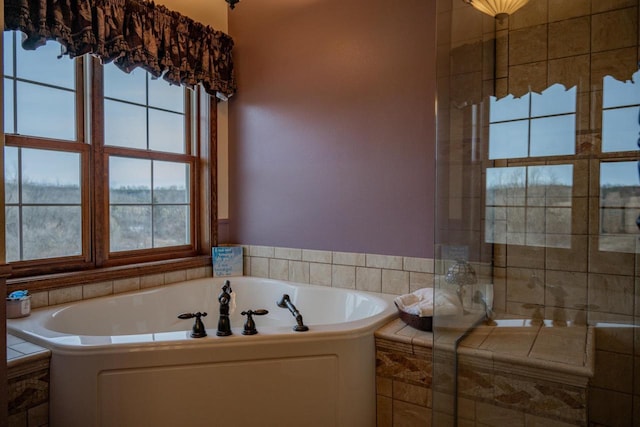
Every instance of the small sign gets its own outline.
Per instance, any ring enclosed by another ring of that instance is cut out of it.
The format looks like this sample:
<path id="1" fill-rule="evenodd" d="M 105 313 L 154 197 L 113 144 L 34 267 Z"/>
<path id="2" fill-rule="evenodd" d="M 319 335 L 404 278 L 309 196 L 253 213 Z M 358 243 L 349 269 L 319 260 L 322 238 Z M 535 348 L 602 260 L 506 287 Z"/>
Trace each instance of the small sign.
<path id="1" fill-rule="evenodd" d="M 212 253 L 213 275 L 215 277 L 238 276 L 243 276 L 243 248 L 238 246 L 228 247 L 212 247 Z"/>

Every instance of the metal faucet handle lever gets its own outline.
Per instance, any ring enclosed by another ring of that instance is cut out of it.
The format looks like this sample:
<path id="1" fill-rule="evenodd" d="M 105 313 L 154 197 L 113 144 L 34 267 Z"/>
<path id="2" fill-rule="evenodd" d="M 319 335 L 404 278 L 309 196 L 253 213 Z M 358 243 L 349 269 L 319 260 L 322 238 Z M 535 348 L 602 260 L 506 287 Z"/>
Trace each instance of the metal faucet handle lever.
<path id="1" fill-rule="evenodd" d="M 206 317 L 208 313 L 204 312 L 198 312 L 194 313 L 183 313 L 177 316 L 181 319 L 189 319 L 194 318 L 196 319 L 191 332 L 190 336 L 193 338 L 201 338 L 207 336 L 206 330 L 202 321 L 200 317 Z"/>
<path id="2" fill-rule="evenodd" d="M 259 309 L 257 310 L 252 310 L 242 311 L 240 315 L 246 315 L 247 317 L 242 334 L 247 335 L 253 335 L 258 333 L 252 315 L 264 315 L 268 314 L 268 310 L 264 309 Z"/>

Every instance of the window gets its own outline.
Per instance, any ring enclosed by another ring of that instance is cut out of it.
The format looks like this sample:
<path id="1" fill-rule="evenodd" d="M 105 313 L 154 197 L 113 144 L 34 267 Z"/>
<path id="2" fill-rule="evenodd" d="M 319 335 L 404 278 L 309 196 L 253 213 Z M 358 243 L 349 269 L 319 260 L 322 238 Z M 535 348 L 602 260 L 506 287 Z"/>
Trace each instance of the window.
<path id="1" fill-rule="evenodd" d="M 211 152 L 208 124 L 197 123 L 195 117 L 208 117 L 209 98 L 198 91 L 170 85 L 161 79 L 154 79 L 141 68 L 127 74 L 110 64 L 103 66 L 94 58 L 58 59 L 60 46 L 53 42 L 32 52 L 20 48 L 20 33 L 4 32 L 4 115 L 6 139 L 5 160 L 6 252 L 16 277 L 176 259 L 208 254 L 213 239 L 210 222 L 198 222 L 212 217 L 211 208 L 199 202 L 211 198 L 206 192 L 212 185 L 203 181 L 212 176 L 208 157 Z"/>
<path id="2" fill-rule="evenodd" d="M 191 241 L 191 173 L 194 163 L 191 146 L 186 134 L 184 89 L 153 79 L 143 70 L 134 70 L 129 76 L 112 65 L 104 66 L 104 87 L 105 151 L 107 155 L 109 182 L 109 248 L 112 253 L 132 250 L 189 245 Z"/>
<path id="3" fill-rule="evenodd" d="M 485 195 L 485 242 L 492 243 L 563 248 L 571 247 L 573 172 L 573 164 L 557 164 L 558 160 L 549 161 L 543 157 L 575 155 L 576 113 L 576 86 L 566 91 L 561 84 L 555 84 L 539 94 L 531 93 L 517 99 L 510 95 L 499 100 L 492 96 L 490 100 L 489 135 L 489 160 L 495 160 L 501 167 L 486 168 Z M 532 161 L 553 164 L 531 165 Z"/>
<path id="4" fill-rule="evenodd" d="M 565 91 L 563 85 L 555 84 L 540 94 L 530 93 L 520 98 L 515 98 L 511 96 L 498 100 L 493 96 L 490 101 L 489 152 L 489 159 L 505 159 L 575 154 L 576 104 L 576 87 Z"/>
<path id="5" fill-rule="evenodd" d="M 637 158 L 640 129 L 640 84 L 635 83 L 640 76 L 640 72 L 636 72 L 631 81 L 621 82 L 609 76 L 605 77 L 603 83 L 602 140 L 602 152 L 607 157 L 600 162 L 599 250 L 633 253 L 638 251 L 636 219 L 640 210 L 639 164 Z"/>
<path id="6" fill-rule="evenodd" d="M 487 168 L 486 173 L 486 207 L 485 240 L 489 243 L 494 243 L 567 248 L 571 246 L 573 165 L 526 166 Z"/>

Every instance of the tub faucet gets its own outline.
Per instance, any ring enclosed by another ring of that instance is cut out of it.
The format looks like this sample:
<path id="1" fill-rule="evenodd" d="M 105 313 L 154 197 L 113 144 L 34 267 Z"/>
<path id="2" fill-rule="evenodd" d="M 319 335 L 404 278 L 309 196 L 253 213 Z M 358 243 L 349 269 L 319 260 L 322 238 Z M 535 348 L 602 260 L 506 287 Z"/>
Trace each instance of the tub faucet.
<path id="1" fill-rule="evenodd" d="M 483 304 L 486 318 L 485 321 L 488 325 L 494 324 L 494 320 L 495 315 L 492 309 L 490 308 L 487 297 L 477 290 L 474 295 L 473 301 L 477 303 Z"/>
<path id="2" fill-rule="evenodd" d="M 232 334 L 229 317 L 229 307 L 231 299 L 231 293 L 233 292 L 231 288 L 230 281 L 226 280 L 219 295 L 218 300 L 220 304 L 219 312 L 219 316 L 218 327 L 216 334 L 218 336 L 228 336 Z"/>
<path id="3" fill-rule="evenodd" d="M 305 325 L 303 324 L 303 320 L 302 316 L 291 301 L 288 294 L 284 294 L 281 299 L 277 303 L 277 305 L 282 308 L 287 308 L 295 318 L 297 323 L 293 328 L 294 331 L 307 331 L 310 329 Z"/>

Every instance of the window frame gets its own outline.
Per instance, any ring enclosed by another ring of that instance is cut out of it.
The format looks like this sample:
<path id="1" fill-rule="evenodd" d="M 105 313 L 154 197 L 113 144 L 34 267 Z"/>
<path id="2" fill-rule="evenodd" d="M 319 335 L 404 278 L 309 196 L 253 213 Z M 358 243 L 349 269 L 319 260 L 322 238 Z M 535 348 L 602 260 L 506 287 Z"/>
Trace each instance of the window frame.
<path id="1" fill-rule="evenodd" d="M 215 154 L 217 150 L 217 101 L 199 87 L 185 91 L 185 122 L 186 154 L 180 154 L 131 149 L 124 147 L 104 146 L 104 79 L 102 66 L 97 58 L 87 57 L 75 58 L 76 84 L 76 141 L 65 141 L 10 134 L 5 134 L 5 146 L 51 149 L 81 153 L 82 205 L 82 237 L 83 253 L 79 256 L 9 262 L 12 272 L 8 281 L 9 289 L 20 287 L 35 290 L 156 273 L 207 266 L 211 261 L 210 248 L 217 243 L 217 208 L 215 195 L 217 167 Z M 185 245 L 109 253 L 109 186 L 108 161 L 110 154 L 157 160 L 179 161 L 190 165 L 190 222 L 191 242 Z"/>

